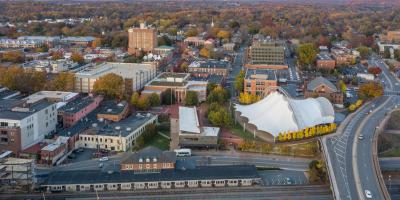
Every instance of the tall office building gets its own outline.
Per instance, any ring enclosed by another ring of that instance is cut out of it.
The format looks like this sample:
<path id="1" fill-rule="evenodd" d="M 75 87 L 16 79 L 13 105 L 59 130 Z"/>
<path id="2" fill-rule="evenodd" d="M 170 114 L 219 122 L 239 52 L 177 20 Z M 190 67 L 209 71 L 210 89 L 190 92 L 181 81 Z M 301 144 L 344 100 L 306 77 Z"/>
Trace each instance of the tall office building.
<path id="1" fill-rule="evenodd" d="M 128 30 L 129 43 L 128 44 L 128 52 L 131 54 L 136 54 L 142 51 L 147 52 L 151 52 L 156 46 L 157 48 L 157 33 L 156 29 L 145 25 L 144 23 L 141 23 L 139 28 L 135 27 Z"/>
<path id="2" fill-rule="evenodd" d="M 284 65 L 285 63 L 285 49 L 283 43 L 281 42 L 270 40 L 262 40 L 258 41 L 254 41 L 252 45 L 249 50 L 250 63 L 254 65 Z"/>

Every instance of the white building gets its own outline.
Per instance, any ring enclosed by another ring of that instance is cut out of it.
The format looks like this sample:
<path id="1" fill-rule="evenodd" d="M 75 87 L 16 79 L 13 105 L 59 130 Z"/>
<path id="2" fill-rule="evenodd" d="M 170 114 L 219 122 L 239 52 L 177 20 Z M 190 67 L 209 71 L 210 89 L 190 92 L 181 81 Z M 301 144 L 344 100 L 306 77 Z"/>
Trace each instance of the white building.
<path id="1" fill-rule="evenodd" d="M 0 150 L 10 150 L 17 154 L 18 154 L 23 150 L 42 141 L 45 136 L 55 131 L 57 122 L 57 109 L 56 104 L 45 100 L 38 101 L 34 103 L 28 103 L 23 100 L 1 100 L 0 105 L 1 109 L 0 114 L 0 129 L 1 133 L 0 144 Z"/>
<path id="2" fill-rule="evenodd" d="M 218 138 L 220 131 L 220 127 L 213 127 L 201 126 L 200 124 L 196 107 L 185 107 L 179 106 L 179 144 L 182 148 L 184 146 L 189 147 L 193 146 L 202 147 L 214 147 L 218 145 Z"/>
<path id="3" fill-rule="evenodd" d="M 129 117 L 118 122 L 112 122 L 114 123 L 107 122 L 103 119 L 99 119 L 97 123 L 93 123 L 91 128 L 87 131 L 79 135 L 79 139 L 78 144 L 79 147 L 97 149 L 105 149 L 115 151 L 128 151 L 135 143 L 137 138 L 144 132 L 147 125 L 156 123 L 159 116 L 148 113 L 149 114 L 141 114 L 133 115 Z"/>
<path id="4" fill-rule="evenodd" d="M 155 66 L 148 64 L 126 63 L 116 63 L 106 62 L 98 65 L 83 69 L 75 74 L 75 90 L 80 92 L 87 93 L 92 92 L 95 81 L 101 77 L 107 74 L 112 73 L 116 74 L 124 78 L 126 83 L 125 85 L 131 85 L 131 88 L 125 88 L 125 90 L 137 91 L 144 87 L 144 85 L 156 76 L 156 70 Z"/>

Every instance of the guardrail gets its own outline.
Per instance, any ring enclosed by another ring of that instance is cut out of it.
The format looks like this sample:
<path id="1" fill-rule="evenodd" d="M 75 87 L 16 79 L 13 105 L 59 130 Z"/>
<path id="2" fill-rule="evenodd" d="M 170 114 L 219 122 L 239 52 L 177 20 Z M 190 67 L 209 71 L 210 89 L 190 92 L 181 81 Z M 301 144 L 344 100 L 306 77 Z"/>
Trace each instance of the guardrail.
<path id="1" fill-rule="evenodd" d="M 383 194 L 383 196 L 386 200 L 390 200 L 391 198 L 386 186 L 385 183 L 383 176 L 381 172 L 378 155 L 377 150 L 378 144 L 378 138 L 379 134 L 383 132 L 385 126 L 391 115 L 391 113 L 395 111 L 396 110 L 392 110 L 390 113 L 389 112 L 382 122 L 379 125 L 379 127 L 383 127 L 374 132 L 373 141 L 372 146 L 373 144 L 372 153 L 372 158 L 374 166 L 374 167 L 378 181 L 379 186 Z"/>

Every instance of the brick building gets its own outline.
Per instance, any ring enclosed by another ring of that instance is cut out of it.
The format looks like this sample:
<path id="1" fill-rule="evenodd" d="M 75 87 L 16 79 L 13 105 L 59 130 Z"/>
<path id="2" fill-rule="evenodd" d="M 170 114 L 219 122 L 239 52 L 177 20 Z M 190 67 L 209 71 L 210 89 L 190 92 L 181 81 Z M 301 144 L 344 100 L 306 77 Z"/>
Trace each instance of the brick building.
<path id="1" fill-rule="evenodd" d="M 103 98 L 102 96 L 91 96 L 90 94 L 90 96 L 78 98 L 70 102 L 59 110 L 59 115 L 62 116 L 63 124 L 64 127 L 67 128 L 72 126 L 91 112 L 96 108 L 98 107 Z"/>
<path id="2" fill-rule="evenodd" d="M 304 94 L 305 98 L 314 97 L 324 97 L 331 101 L 333 104 L 337 104 L 342 105 L 343 103 L 344 97 L 343 93 L 339 90 L 337 88 L 334 84 L 325 78 L 320 76 L 314 79 L 309 82 L 305 81 L 305 90 Z"/>
<path id="3" fill-rule="evenodd" d="M 324 53 L 322 54 L 318 54 L 317 57 L 316 65 L 317 69 L 319 69 L 330 70 L 335 68 L 336 64 L 335 60 L 333 59 L 332 58 L 329 54 Z"/>
<path id="4" fill-rule="evenodd" d="M 278 83 L 277 79 L 276 72 L 275 70 L 265 69 L 248 69 L 247 68 L 246 73 L 244 80 L 244 92 L 251 93 L 249 94 L 261 95 L 261 96 L 277 89 Z"/>
<path id="5" fill-rule="evenodd" d="M 140 27 L 132 28 L 128 29 L 128 52 L 131 54 L 137 54 L 141 52 L 141 51 L 148 52 L 152 52 L 157 45 L 157 33 L 156 29 L 150 27 L 145 25 L 146 24 L 142 23 L 141 22 Z"/>

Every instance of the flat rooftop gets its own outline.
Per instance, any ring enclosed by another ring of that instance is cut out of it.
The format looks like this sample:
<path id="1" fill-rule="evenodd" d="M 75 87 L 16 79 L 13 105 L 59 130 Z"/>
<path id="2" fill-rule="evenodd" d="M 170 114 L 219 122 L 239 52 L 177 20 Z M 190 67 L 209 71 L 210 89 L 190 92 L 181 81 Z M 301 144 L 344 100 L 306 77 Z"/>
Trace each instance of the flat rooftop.
<path id="1" fill-rule="evenodd" d="M 247 69 L 246 72 L 245 79 L 249 79 L 254 80 L 258 79 L 265 80 L 277 80 L 276 72 L 275 70 L 267 69 Z"/>
<path id="2" fill-rule="evenodd" d="M 151 71 L 155 69 L 154 68 L 153 66 L 149 64 L 133 63 L 119 63 L 108 62 L 89 67 L 77 72 L 75 75 L 78 77 L 98 78 L 106 74 L 110 73 L 114 73 L 125 78 L 131 78 L 136 79 L 136 77 L 140 75 L 146 77 L 148 74 L 150 77 Z"/>
<path id="3" fill-rule="evenodd" d="M 100 109 L 101 109 L 99 113 L 97 114 L 104 114 L 117 115 L 123 112 L 124 110 L 128 105 L 127 101 L 116 102 L 116 101 L 109 100 L 107 101 L 103 101 L 101 104 Z"/>
<path id="4" fill-rule="evenodd" d="M 229 67 L 230 63 L 227 61 L 209 60 L 202 60 L 200 61 L 195 61 L 191 63 L 188 67 L 191 68 L 214 68 L 227 69 Z"/>
<path id="5" fill-rule="evenodd" d="M 4 119 L 19 120 L 23 119 L 43 109 L 48 107 L 53 104 L 45 100 L 43 100 L 33 104 L 29 104 L 25 106 L 20 105 L 22 104 L 17 105 L 13 105 L 13 107 L 7 109 L 1 110 L 0 111 L 0 119 Z M 8 102 L 11 103 L 13 102 Z"/>
<path id="6" fill-rule="evenodd" d="M 254 165 L 228 165 L 224 166 L 199 166 L 193 169 L 167 169 L 163 170 L 159 173 L 152 173 L 136 174 L 131 171 L 116 171 L 112 173 L 103 172 L 100 170 L 91 170 L 57 171 L 51 172 L 47 180 L 48 181 L 42 185 L 76 184 L 116 183 L 135 182 L 164 181 L 191 180 L 202 180 L 225 179 L 256 179 L 260 178 L 256 168 Z"/>
<path id="7" fill-rule="evenodd" d="M 40 91 L 38 92 L 33 94 L 25 98 L 25 101 L 26 99 L 28 103 L 32 103 L 38 101 L 42 99 L 47 98 L 55 100 L 62 102 L 65 102 L 75 97 L 80 94 L 73 92 L 54 91 Z"/>
<path id="8" fill-rule="evenodd" d="M 124 137 L 128 135 L 135 130 L 153 118 L 156 115 L 149 113 L 145 113 L 147 114 L 138 114 L 132 115 L 128 117 L 127 118 L 117 122 L 112 122 L 112 123 L 99 120 L 97 122 L 93 123 L 91 128 L 95 131 L 97 135 L 118 136 L 120 135 Z"/>
<path id="9" fill-rule="evenodd" d="M 64 106 L 60 108 L 61 111 L 65 111 L 64 112 L 73 114 L 78 112 L 80 111 L 95 101 L 94 100 L 95 97 L 91 97 L 87 96 L 88 97 L 79 97 L 68 103 Z"/>
<path id="10" fill-rule="evenodd" d="M 318 54 L 317 57 L 318 60 L 333 60 L 329 54 Z"/>
<path id="11" fill-rule="evenodd" d="M 190 75 L 189 73 L 179 73 L 165 72 L 159 75 L 147 84 L 147 85 L 156 86 L 178 87 L 186 86 L 188 82 L 187 81 Z"/>

